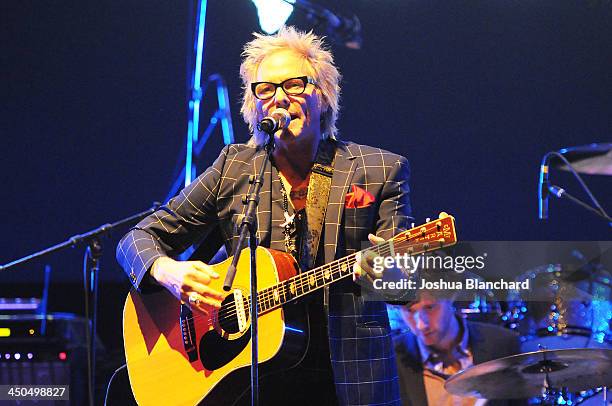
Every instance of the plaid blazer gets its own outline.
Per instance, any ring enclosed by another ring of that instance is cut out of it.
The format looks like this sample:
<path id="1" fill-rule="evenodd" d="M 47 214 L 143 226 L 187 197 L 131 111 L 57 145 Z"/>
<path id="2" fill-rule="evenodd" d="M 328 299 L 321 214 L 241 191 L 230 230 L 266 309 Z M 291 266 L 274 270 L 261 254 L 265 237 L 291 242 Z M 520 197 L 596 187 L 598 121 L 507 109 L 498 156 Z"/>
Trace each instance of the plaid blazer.
<path id="1" fill-rule="evenodd" d="M 225 147 L 213 165 L 159 210 L 143 220 L 121 239 L 117 249 L 117 257 L 136 289 L 154 261 L 161 256 L 176 256 L 195 243 L 202 242 L 217 226 L 228 253 L 237 239 L 237 227 L 245 208 L 240 198 L 248 192 L 250 175 L 256 174 L 264 158 L 265 151 L 242 144 L 233 144 Z M 412 220 L 408 186 L 409 164 L 404 157 L 376 148 L 334 140 L 327 140 L 336 144 L 334 170 L 322 238 L 323 259 L 326 263 L 362 249 L 369 245 L 367 236 L 370 232 L 386 239 L 408 228 Z M 365 301 L 351 281 L 337 283 L 325 292 L 331 359 L 338 399 L 342 405 L 400 405 L 400 400 L 396 367 L 385 302 Z M 279 178 L 275 168 L 270 162 L 267 167 L 257 212 L 258 231 L 257 236 L 261 245 L 285 251 L 281 225 L 284 220 Z M 345 208 L 345 197 L 352 185 L 359 186 L 375 196 L 375 202 L 367 208 Z"/>

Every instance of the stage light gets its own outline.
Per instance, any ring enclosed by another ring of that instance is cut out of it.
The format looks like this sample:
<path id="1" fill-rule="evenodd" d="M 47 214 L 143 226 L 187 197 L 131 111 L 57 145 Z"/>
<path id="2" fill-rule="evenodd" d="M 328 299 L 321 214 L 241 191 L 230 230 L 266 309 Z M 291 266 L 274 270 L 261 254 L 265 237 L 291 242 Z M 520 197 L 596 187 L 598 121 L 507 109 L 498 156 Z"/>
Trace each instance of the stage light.
<path id="1" fill-rule="evenodd" d="M 29 360 L 33 359 L 33 355 L 32 353 L 28 353 L 27 356 L 27 357 Z"/>
<path id="2" fill-rule="evenodd" d="M 68 355 L 64 352 L 60 352 L 58 355 L 58 358 L 63 361 L 66 360 L 67 356 Z"/>
<path id="3" fill-rule="evenodd" d="M 10 337 L 11 333 L 11 332 L 10 328 L 0 328 L 0 337 Z"/>
<path id="4" fill-rule="evenodd" d="M 263 31 L 268 34 L 272 34 L 278 31 L 286 22 L 292 13 L 294 8 L 292 4 L 288 3 L 295 3 L 295 0 L 252 0 L 257 8 L 260 26 Z"/>
<path id="5" fill-rule="evenodd" d="M 14 356 L 15 359 L 18 360 L 21 358 L 21 354 L 19 353 L 15 353 Z"/>

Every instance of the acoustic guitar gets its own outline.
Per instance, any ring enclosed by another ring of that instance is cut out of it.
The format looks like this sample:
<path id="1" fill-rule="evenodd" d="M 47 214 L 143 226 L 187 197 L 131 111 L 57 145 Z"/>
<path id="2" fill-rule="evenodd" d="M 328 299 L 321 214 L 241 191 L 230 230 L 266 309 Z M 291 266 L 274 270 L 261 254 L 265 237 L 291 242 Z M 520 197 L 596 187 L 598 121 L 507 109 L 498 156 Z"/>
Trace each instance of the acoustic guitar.
<path id="1" fill-rule="evenodd" d="M 237 398 L 250 387 L 250 370 L 251 352 L 249 308 L 250 304 L 250 253 L 246 248 L 240 254 L 233 290 L 228 292 L 220 308 L 205 314 L 179 301 L 166 290 L 145 294 L 132 290 L 126 299 L 123 317 L 123 337 L 130 384 L 136 401 L 141 405 L 229 405 L 231 396 Z M 258 277 L 259 347 L 260 377 L 274 371 L 296 365 L 306 352 L 308 341 L 308 320 L 302 306 L 286 305 L 306 295 L 341 280 L 352 276 L 356 253 L 305 272 L 300 271 L 294 258 L 287 253 L 259 247 L 256 252 Z M 456 244 L 454 217 L 442 213 L 438 219 L 400 233 L 390 240 L 367 249 L 381 256 L 394 255 L 398 253 L 417 254 Z M 231 258 L 212 266 L 216 273 L 223 274 L 231 262 Z M 212 288 L 222 291 L 223 278 L 210 281 Z"/>

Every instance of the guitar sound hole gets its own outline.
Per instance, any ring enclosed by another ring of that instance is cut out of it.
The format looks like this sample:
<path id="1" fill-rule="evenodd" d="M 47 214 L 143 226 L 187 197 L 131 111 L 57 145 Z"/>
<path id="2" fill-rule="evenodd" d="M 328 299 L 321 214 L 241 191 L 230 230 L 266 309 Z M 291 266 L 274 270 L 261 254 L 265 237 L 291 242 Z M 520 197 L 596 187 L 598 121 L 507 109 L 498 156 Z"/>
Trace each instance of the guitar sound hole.
<path id="1" fill-rule="evenodd" d="M 236 311 L 236 307 L 235 303 L 234 294 L 229 294 L 222 302 L 221 307 L 218 313 L 218 319 L 220 327 L 226 332 L 232 334 L 240 332 Z M 249 304 L 246 298 L 242 298 L 243 305 L 247 322 L 249 321 Z"/>

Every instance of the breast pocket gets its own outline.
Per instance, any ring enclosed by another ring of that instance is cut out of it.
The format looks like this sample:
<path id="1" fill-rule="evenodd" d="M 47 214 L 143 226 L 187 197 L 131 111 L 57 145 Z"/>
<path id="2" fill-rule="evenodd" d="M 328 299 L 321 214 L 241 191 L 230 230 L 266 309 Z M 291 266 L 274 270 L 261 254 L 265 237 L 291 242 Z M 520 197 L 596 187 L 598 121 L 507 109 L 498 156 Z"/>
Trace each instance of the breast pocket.
<path id="1" fill-rule="evenodd" d="M 368 233 L 372 232 L 375 213 L 374 206 L 368 206 L 370 207 L 358 208 L 345 208 L 344 213 L 344 221 L 347 253 L 351 253 L 360 250 L 369 246 L 368 237 L 367 239 Z"/>

